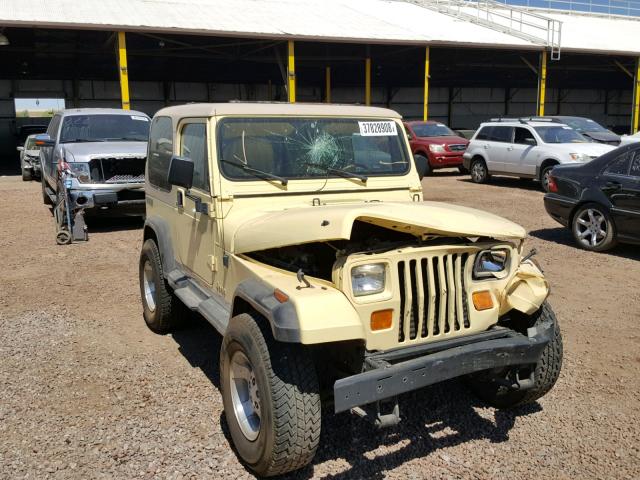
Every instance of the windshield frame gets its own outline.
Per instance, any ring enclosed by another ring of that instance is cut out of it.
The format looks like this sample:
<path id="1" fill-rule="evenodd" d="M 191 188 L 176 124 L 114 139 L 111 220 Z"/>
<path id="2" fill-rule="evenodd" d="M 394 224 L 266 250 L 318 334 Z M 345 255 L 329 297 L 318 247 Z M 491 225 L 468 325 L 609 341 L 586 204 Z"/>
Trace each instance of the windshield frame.
<path id="1" fill-rule="evenodd" d="M 359 171 L 347 172 L 366 176 L 368 179 L 385 178 L 398 178 L 410 175 L 414 169 L 413 158 L 405 136 L 403 123 L 399 119 L 384 117 L 342 116 L 277 115 L 227 115 L 216 117 L 215 133 L 215 145 L 217 168 L 221 177 L 230 183 L 243 184 L 260 181 L 266 181 L 255 177 L 236 178 L 227 174 L 222 165 L 226 159 L 222 159 L 222 144 L 223 136 L 220 131 L 226 120 L 257 120 L 272 119 L 285 121 L 289 119 L 308 120 L 344 120 L 373 122 L 378 121 L 393 121 L 396 127 L 400 151 L 407 163 L 406 169 L 400 172 L 388 172 L 380 174 Z M 353 182 L 353 180 L 366 187 L 367 183 L 344 175 L 329 171 L 325 173 L 313 176 L 283 176 L 289 183 L 302 181 L 309 183 L 327 182 L 329 180 L 340 180 Z M 278 172 L 267 172 L 277 176 Z M 340 167 L 331 167 L 340 171 Z M 267 180 L 270 183 L 278 180 Z"/>
<path id="2" fill-rule="evenodd" d="M 145 114 L 138 112 L 125 113 L 127 114 L 115 113 L 82 113 L 71 115 L 67 115 L 63 116 L 60 125 L 58 142 L 61 144 L 78 143 L 107 142 L 148 142 L 151 122 L 150 118 Z M 130 121 L 137 121 L 132 117 L 143 117 L 147 120 L 136 120 L 146 124 L 147 128 L 146 138 L 144 139 L 133 138 L 117 137 L 91 138 L 81 138 L 77 137 L 73 138 L 63 138 L 64 133 L 65 123 L 73 121 L 76 118 L 86 118 L 88 117 L 129 117 Z"/>

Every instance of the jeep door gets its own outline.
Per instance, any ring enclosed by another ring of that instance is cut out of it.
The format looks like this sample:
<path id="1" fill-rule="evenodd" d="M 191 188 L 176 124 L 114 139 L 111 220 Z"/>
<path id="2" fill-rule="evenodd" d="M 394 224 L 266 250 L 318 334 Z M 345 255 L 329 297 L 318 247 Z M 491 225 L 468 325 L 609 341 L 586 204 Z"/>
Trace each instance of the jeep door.
<path id="1" fill-rule="evenodd" d="M 507 148 L 507 154 L 505 158 L 505 171 L 516 174 L 521 174 L 524 176 L 535 176 L 536 170 L 536 164 L 538 155 L 536 151 L 537 141 L 532 131 L 526 127 L 515 127 L 512 143 Z"/>
<path id="2" fill-rule="evenodd" d="M 191 159 L 194 165 L 193 183 L 191 189 L 187 190 L 181 187 L 173 186 L 176 193 L 176 217 L 178 258 L 183 267 L 208 285 L 212 286 L 217 265 L 215 255 L 217 226 L 213 208 L 211 182 L 209 167 L 209 161 L 211 154 L 209 123 L 207 119 L 183 119 L 178 126 L 178 155 Z"/>

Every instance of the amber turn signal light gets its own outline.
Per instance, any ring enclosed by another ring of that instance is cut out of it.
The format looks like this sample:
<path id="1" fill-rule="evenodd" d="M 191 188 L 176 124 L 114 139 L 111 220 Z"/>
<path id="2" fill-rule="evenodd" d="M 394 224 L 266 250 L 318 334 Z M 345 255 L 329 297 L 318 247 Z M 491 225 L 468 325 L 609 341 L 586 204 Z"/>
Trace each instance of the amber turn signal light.
<path id="1" fill-rule="evenodd" d="M 489 309 L 493 308 L 493 301 L 490 293 L 487 289 L 483 291 L 479 291 L 472 294 L 473 303 L 476 310 L 480 311 Z"/>
<path id="2" fill-rule="evenodd" d="M 383 330 L 391 328 L 392 324 L 393 310 L 391 309 L 387 309 L 385 310 L 376 311 L 371 314 L 370 324 L 372 332 L 373 331 Z"/>
<path id="3" fill-rule="evenodd" d="M 288 295 L 278 289 L 274 289 L 274 296 L 278 302 L 283 303 L 287 302 L 289 299 Z"/>

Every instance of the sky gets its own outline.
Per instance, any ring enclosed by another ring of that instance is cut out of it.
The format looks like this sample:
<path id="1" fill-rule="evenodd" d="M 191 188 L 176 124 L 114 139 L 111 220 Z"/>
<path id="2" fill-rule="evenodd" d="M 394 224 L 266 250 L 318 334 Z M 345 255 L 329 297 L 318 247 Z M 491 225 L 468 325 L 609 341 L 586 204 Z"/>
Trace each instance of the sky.
<path id="1" fill-rule="evenodd" d="M 65 108 L 65 103 L 64 99 L 40 98 L 15 98 L 15 108 L 16 112 L 27 110 L 48 110 L 52 109 L 55 111 L 61 110 Z"/>

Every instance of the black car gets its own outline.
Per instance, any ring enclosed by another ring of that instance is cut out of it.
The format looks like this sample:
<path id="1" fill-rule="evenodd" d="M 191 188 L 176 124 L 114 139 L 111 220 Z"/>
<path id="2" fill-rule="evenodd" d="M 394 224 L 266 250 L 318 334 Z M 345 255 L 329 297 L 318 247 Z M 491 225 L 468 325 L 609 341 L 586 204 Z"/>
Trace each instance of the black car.
<path id="1" fill-rule="evenodd" d="M 591 119 L 582 117 L 570 116 L 549 116 L 543 118 L 548 118 L 555 122 L 565 124 L 591 140 L 597 142 L 616 146 L 620 144 L 621 139 L 620 136 L 609 130 Z"/>
<path id="2" fill-rule="evenodd" d="M 552 218 L 570 229 L 578 245 L 586 250 L 601 251 L 611 248 L 618 242 L 640 244 L 640 143 L 635 143 L 615 149 L 588 163 L 580 165 L 558 165 L 552 170 L 549 182 L 549 193 L 544 196 L 545 208 Z"/>

